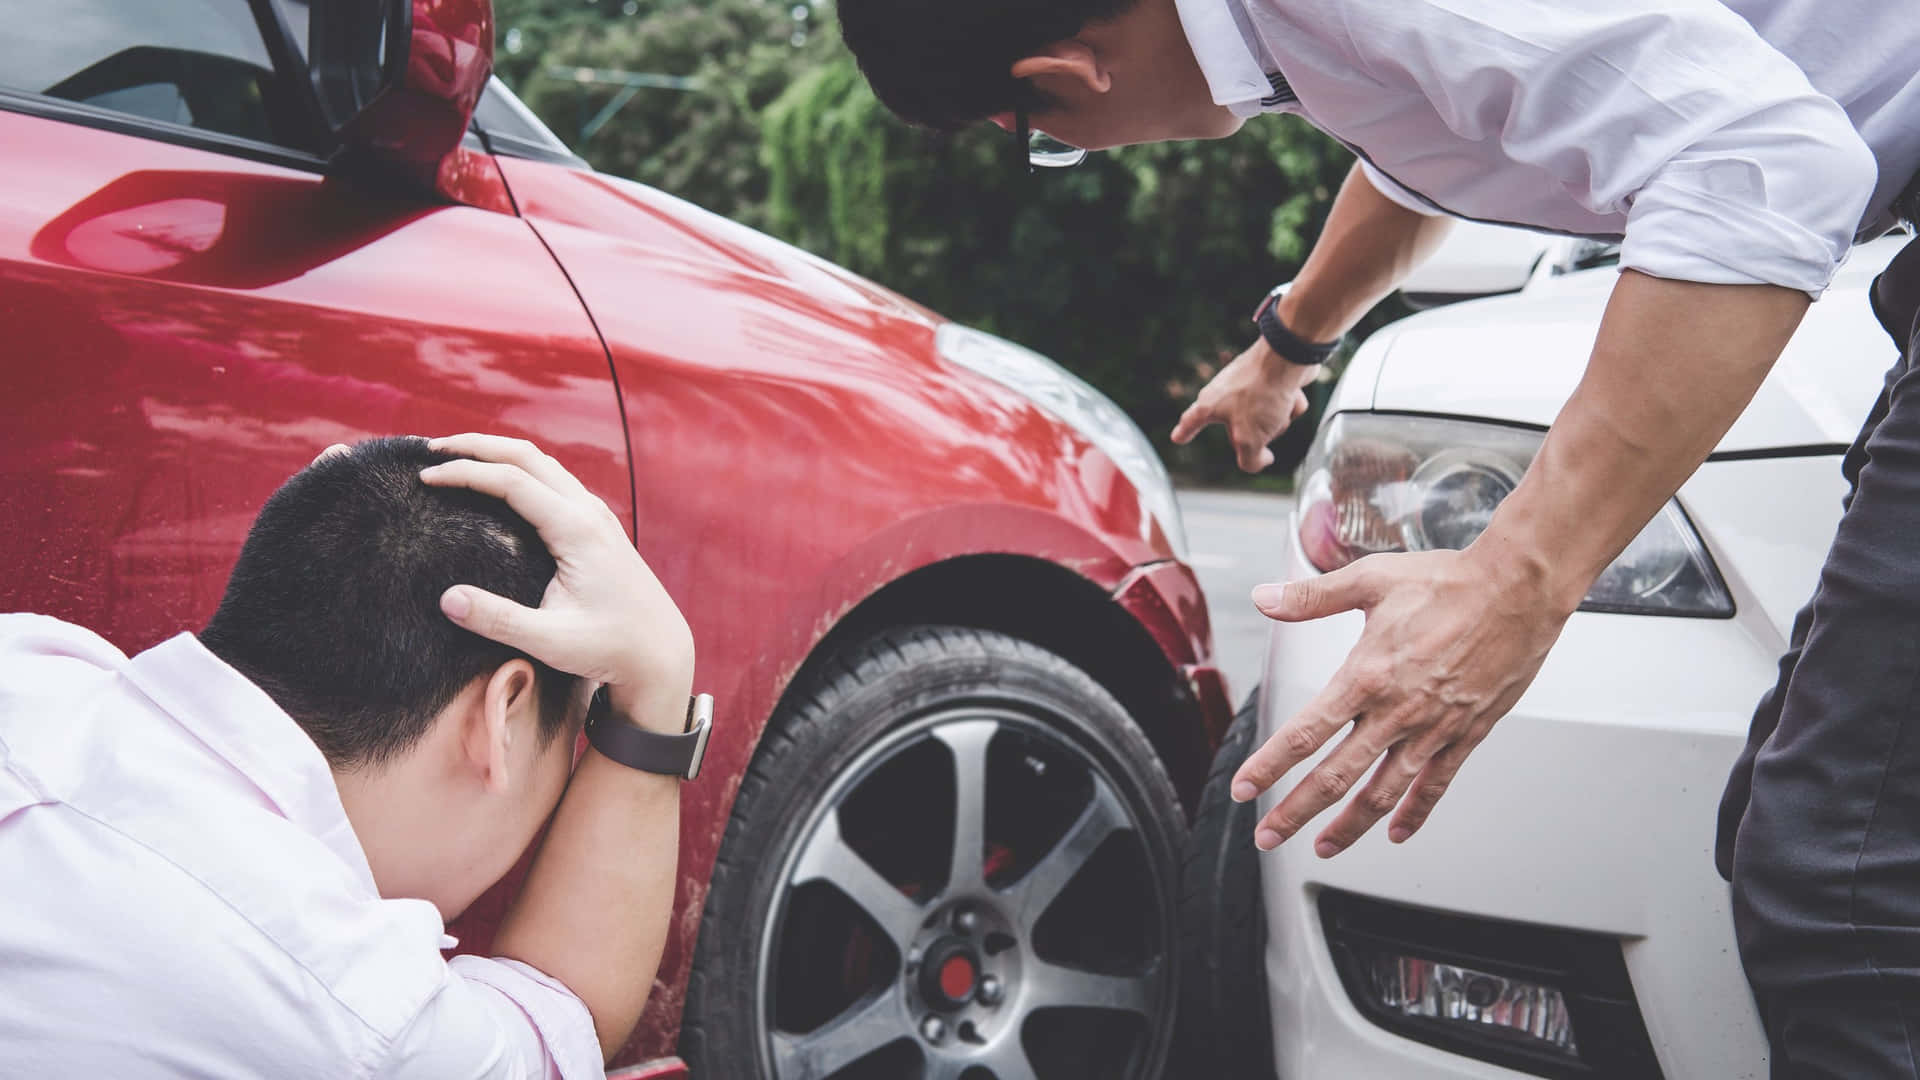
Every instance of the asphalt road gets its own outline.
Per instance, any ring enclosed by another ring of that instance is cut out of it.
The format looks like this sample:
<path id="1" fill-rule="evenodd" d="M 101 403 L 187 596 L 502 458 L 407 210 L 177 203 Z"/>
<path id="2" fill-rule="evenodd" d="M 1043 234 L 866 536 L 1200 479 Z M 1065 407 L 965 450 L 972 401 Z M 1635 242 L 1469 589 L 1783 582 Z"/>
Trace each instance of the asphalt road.
<path id="1" fill-rule="evenodd" d="M 1284 538 L 1293 501 L 1285 496 L 1239 492 L 1184 490 L 1177 493 L 1190 547 L 1190 561 L 1206 596 L 1211 615 L 1217 657 L 1226 676 L 1229 692 L 1236 708 L 1259 681 L 1264 666 L 1269 622 L 1252 606 L 1249 595 L 1255 585 L 1280 579 Z"/>

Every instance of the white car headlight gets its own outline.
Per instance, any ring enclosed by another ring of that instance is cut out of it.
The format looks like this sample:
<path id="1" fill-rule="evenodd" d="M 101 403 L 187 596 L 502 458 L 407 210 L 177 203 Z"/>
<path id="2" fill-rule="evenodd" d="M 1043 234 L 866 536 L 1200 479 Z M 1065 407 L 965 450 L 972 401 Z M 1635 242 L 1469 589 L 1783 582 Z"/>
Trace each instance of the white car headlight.
<path id="1" fill-rule="evenodd" d="M 1516 487 L 1543 440 L 1539 432 L 1465 421 L 1400 415 L 1343 412 L 1325 423 L 1301 469 L 1298 491 L 1299 542 L 1308 562 L 1325 573 L 1371 553 L 1465 548 L 1485 530 L 1499 502 Z M 1671 500 L 1596 581 L 1582 605 L 1583 610 L 1646 614 L 1724 617 L 1734 613 L 1729 592 L 1680 506 Z"/>
<path id="2" fill-rule="evenodd" d="M 945 323 L 936 332 L 936 348 L 945 359 L 983 375 L 1021 393 L 1057 419 L 1073 427 L 1110 458 L 1136 489 L 1178 559 L 1187 559 L 1187 542 L 1170 478 L 1149 440 L 1122 410 L 1098 390 L 1047 357 L 1002 338 L 954 323 Z"/>

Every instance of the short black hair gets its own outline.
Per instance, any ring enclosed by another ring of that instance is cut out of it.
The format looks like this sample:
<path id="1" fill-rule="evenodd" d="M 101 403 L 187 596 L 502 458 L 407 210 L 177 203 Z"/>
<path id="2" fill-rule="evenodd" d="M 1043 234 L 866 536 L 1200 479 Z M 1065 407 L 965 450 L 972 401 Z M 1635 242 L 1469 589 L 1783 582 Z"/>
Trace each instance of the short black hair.
<path id="1" fill-rule="evenodd" d="M 1051 44 L 1075 37 L 1088 23 L 1118 16 L 1134 6 L 1135 0 L 841 0 L 836 4 L 844 38 L 880 102 L 908 122 L 946 132 L 956 131 L 999 113 L 1015 110 L 1038 112 L 1051 104 L 1029 81 L 1011 77 L 1011 64 Z"/>
<path id="2" fill-rule="evenodd" d="M 422 738 L 439 712 L 471 681 L 524 654 L 456 626 L 440 611 L 439 598 L 453 584 L 470 584 L 530 606 L 537 606 L 555 571 L 555 561 L 533 528 L 497 498 L 460 488 L 429 487 L 418 476 L 421 469 L 451 459 L 415 437 L 373 439 L 317 461 L 288 480 L 268 499 L 251 527 L 220 604 L 199 639 L 208 649 L 260 687 L 306 731 L 333 768 L 343 770 L 388 762 Z M 564 730 L 574 679 L 536 661 L 543 745 Z"/>

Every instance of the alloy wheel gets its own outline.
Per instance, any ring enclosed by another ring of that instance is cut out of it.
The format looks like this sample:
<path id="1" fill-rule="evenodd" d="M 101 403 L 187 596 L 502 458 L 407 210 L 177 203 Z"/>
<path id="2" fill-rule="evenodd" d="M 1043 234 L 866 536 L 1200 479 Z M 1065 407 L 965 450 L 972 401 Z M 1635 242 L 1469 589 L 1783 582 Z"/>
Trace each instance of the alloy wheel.
<path id="1" fill-rule="evenodd" d="M 1096 757 L 1043 718 L 1001 708 L 969 707 L 942 711 L 891 730 L 832 780 L 790 851 L 761 947 L 759 1003 L 768 1075 L 783 1080 L 1069 1080 L 1082 1076 L 1137 1077 L 1163 1052 L 1172 994 L 1170 885 L 1151 872 L 1136 815 Z"/>

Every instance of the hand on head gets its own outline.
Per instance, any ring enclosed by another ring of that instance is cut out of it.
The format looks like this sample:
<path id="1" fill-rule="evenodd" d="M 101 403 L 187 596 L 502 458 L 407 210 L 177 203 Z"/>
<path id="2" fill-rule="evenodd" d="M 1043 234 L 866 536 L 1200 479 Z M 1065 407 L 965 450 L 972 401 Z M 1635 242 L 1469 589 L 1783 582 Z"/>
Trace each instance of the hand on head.
<path id="1" fill-rule="evenodd" d="M 470 585 L 453 585 L 441 598 L 442 611 L 459 626 L 519 650 L 556 669 L 606 684 L 615 708 L 635 722 L 683 717 L 692 679 L 695 646 L 685 618 L 630 542 L 620 521 L 607 506 L 555 460 L 527 441 L 484 434 L 464 434 L 430 440 L 430 449 L 461 457 L 423 470 L 420 478 L 430 485 L 467 488 L 499 498 L 534 527 L 554 558 L 557 570 L 538 608 L 531 608 Z"/>

